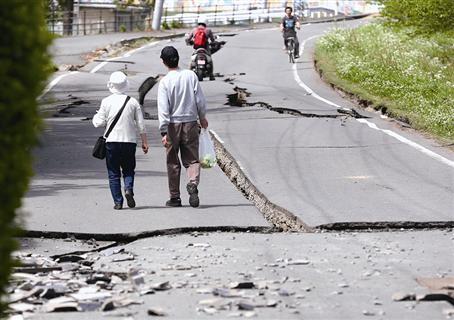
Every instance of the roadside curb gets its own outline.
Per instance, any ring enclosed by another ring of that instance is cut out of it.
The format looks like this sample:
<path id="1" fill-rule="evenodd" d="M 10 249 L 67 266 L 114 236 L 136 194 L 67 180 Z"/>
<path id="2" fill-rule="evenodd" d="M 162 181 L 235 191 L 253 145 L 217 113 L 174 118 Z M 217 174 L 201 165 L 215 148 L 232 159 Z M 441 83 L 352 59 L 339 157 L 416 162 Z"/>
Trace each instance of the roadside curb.
<path id="1" fill-rule="evenodd" d="M 84 57 L 84 63 L 80 64 L 63 64 L 56 66 L 58 71 L 77 71 L 85 66 L 89 63 L 97 59 L 101 58 L 104 53 L 109 52 L 109 50 L 114 52 L 131 43 L 143 40 L 156 42 L 161 41 L 184 37 L 185 33 L 178 33 L 174 34 L 158 36 L 146 36 L 136 37 L 128 39 L 124 39 L 107 45 L 101 48 L 98 48 L 94 50 L 82 53 L 79 54 Z"/>

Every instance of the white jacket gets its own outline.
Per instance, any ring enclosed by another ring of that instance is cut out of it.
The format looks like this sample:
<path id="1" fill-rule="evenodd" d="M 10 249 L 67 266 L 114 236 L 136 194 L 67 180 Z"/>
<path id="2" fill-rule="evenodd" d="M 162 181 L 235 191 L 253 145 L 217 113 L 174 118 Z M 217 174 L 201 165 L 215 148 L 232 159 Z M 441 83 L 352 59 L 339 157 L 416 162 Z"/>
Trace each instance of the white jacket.
<path id="1" fill-rule="evenodd" d="M 141 134 L 146 132 L 144 122 L 144 120 L 141 108 L 138 102 L 135 98 L 131 97 L 121 115 L 115 126 L 106 140 L 108 142 L 122 142 L 137 143 L 137 129 Z M 112 94 L 102 100 L 100 108 L 93 118 L 92 122 L 95 127 L 106 127 L 105 132 L 110 126 L 116 115 L 123 105 L 126 99 L 127 95 L 123 94 Z"/>

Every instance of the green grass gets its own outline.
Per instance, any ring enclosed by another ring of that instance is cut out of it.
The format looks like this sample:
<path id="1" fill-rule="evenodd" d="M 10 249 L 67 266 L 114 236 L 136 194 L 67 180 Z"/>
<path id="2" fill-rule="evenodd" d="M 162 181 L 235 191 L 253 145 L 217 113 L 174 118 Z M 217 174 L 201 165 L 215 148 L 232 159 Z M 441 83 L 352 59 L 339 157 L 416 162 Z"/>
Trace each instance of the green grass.
<path id="1" fill-rule="evenodd" d="M 454 142 L 454 31 L 430 35 L 414 35 L 411 29 L 393 29 L 378 22 L 355 29 L 335 29 L 317 42 L 315 53 L 315 58 L 318 66 L 327 80 L 345 90 L 354 94 L 360 98 L 372 102 L 376 108 L 382 108 L 391 116 L 407 121 L 412 127 L 429 133 L 446 141 Z"/>

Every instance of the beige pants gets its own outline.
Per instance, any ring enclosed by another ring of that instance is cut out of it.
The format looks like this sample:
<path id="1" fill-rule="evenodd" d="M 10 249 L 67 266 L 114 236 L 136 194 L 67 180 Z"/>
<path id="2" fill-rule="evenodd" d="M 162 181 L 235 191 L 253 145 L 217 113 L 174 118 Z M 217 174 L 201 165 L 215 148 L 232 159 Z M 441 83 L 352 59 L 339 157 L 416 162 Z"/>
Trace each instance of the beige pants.
<path id="1" fill-rule="evenodd" d="M 180 185 L 181 163 L 178 155 L 180 152 L 182 165 L 187 169 L 188 182 L 198 185 L 200 178 L 199 147 L 199 134 L 200 130 L 197 122 L 191 122 L 187 123 L 170 123 L 168 129 L 168 138 L 170 141 L 170 146 L 166 148 L 167 154 L 167 168 L 169 188 L 171 198 L 176 198 L 180 197 Z"/>

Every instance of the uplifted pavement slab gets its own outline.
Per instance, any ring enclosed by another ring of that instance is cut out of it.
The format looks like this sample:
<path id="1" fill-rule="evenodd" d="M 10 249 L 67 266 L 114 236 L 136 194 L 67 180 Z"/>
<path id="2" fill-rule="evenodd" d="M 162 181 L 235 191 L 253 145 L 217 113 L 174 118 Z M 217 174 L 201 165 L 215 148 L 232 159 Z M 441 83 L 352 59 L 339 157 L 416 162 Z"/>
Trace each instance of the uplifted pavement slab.
<path id="1" fill-rule="evenodd" d="M 269 200 L 295 214 L 310 226 L 340 222 L 361 222 L 365 223 L 411 221 L 454 221 L 454 169 L 448 165 L 393 137 L 394 133 L 437 153 L 452 161 L 454 154 L 411 130 L 403 128 L 393 122 L 381 119 L 377 114 L 361 110 L 361 114 L 368 117 L 369 124 L 385 130 L 391 130 L 392 134 L 373 129 L 350 115 L 341 114 L 332 106 L 309 95 L 301 85 L 302 81 L 323 97 L 343 107 L 353 107 L 352 103 L 338 94 L 320 79 L 313 67 L 311 45 L 307 48 L 302 58 L 294 65 L 288 63 L 282 51 L 277 45 L 282 38 L 277 30 L 265 30 L 244 33 L 232 38 L 216 58 L 216 69 L 225 75 L 232 74 L 230 84 L 205 85 L 207 95 L 212 102 L 227 103 L 227 94 L 233 94 L 235 86 L 246 89 L 251 95 L 245 97 L 245 107 L 224 106 L 211 113 L 210 122 L 212 128 L 224 143 L 225 147 L 241 165 L 243 170 L 259 190 L 267 196 Z M 321 35 L 335 24 L 324 24 L 304 27 L 300 35 L 300 43 L 312 36 Z M 274 107 L 280 107 L 300 112 L 304 115 L 279 114 L 247 103 L 265 102 Z M 242 49 L 247 49 L 251 56 L 235 53 Z M 343 24 L 338 27 L 356 27 L 356 22 Z"/>
<path id="2" fill-rule="evenodd" d="M 98 252 L 84 254 L 79 263 L 73 263 L 73 271 L 56 271 L 25 278 L 14 286 L 13 297 L 25 294 L 15 287 L 30 288 L 36 283 L 58 286 L 68 282 L 64 296 L 73 299 L 80 308 L 98 307 L 107 299 L 112 299 L 116 307 L 110 311 L 43 313 L 44 306 L 48 306 L 48 299 L 25 298 L 26 303 L 34 301 L 33 313 L 26 313 L 32 319 L 114 319 L 120 317 L 130 319 L 146 319 L 148 310 L 158 311 L 173 319 L 256 317 L 261 319 L 443 319 L 452 307 L 447 301 L 395 301 L 397 296 L 416 294 L 422 298 L 432 291 L 418 282 L 416 278 L 434 278 L 438 281 L 450 280 L 453 274 L 454 262 L 452 258 L 453 238 L 452 231 L 427 231 L 422 232 L 368 233 L 263 234 L 257 233 L 197 233 L 144 239 Z M 61 266 L 67 264 L 46 259 L 45 263 Z M 43 246 L 51 250 L 48 243 L 42 242 Z M 21 252 L 24 258 L 27 249 L 23 248 Z M 129 302 L 128 308 L 121 306 Z"/>
<path id="3" fill-rule="evenodd" d="M 167 174 L 165 167 L 165 151 L 158 139 L 157 121 L 146 121 L 151 147 L 148 155 L 143 155 L 138 147 L 137 152 L 137 162 L 135 186 L 134 190 L 137 206 L 133 209 L 125 208 L 120 211 L 113 210 L 113 203 L 108 185 L 107 172 L 104 162 L 91 157 L 92 146 L 101 132 L 93 127 L 90 121 L 76 117 L 56 118 L 46 120 L 46 129 L 42 137 L 40 146 L 35 153 L 36 163 L 35 170 L 36 174 L 31 184 L 30 189 L 23 201 L 23 210 L 25 214 L 25 228 L 29 230 L 52 231 L 94 234 L 129 233 L 174 229 L 194 229 L 206 227 L 248 227 L 253 226 L 266 227 L 270 226 L 254 206 L 248 202 L 226 177 L 218 167 L 202 171 L 199 193 L 201 204 L 199 208 L 191 208 L 188 204 L 188 196 L 185 189 L 186 179 L 184 169 L 181 182 L 183 208 L 167 208 L 164 203 L 168 198 Z"/>
<path id="4" fill-rule="evenodd" d="M 221 115 L 212 116 L 211 122 L 214 129 L 257 188 L 267 196 L 269 200 L 287 209 L 312 226 L 334 222 L 411 221 L 452 221 L 454 206 L 452 195 L 454 171 L 447 166 L 434 160 L 414 149 L 378 132 L 370 130 L 353 119 L 324 119 L 277 116 L 273 118 L 262 118 L 264 112 L 258 112 L 255 118 L 253 112 L 249 112 L 250 117 L 245 119 L 236 118 L 229 121 Z"/>

